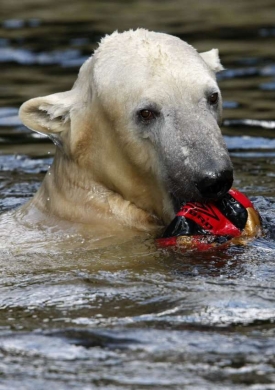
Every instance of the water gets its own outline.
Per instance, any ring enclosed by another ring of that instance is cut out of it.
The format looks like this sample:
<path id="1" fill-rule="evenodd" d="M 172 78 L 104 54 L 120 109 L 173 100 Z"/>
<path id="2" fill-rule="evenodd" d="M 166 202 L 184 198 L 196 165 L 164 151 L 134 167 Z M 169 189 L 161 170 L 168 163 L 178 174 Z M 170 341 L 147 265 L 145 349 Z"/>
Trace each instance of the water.
<path id="1" fill-rule="evenodd" d="M 157 249 L 151 240 L 142 238 L 97 250 L 82 250 L 81 243 L 76 251 L 64 249 L 60 252 L 43 249 L 33 241 L 33 250 L 25 251 L 17 244 L 20 240 L 18 232 L 12 231 L 15 247 L 0 250 L 1 277 L 0 291 L 0 390 L 13 389 L 39 390 L 54 389 L 112 390 L 175 389 L 235 389 L 268 390 L 275 389 L 275 275 L 274 271 L 275 245 L 275 192 L 274 187 L 275 165 L 275 112 L 274 0 L 221 2 L 201 0 L 187 7 L 186 3 L 174 0 L 169 2 L 115 1 L 94 2 L 82 0 L 77 2 L 42 0 L 37 3 L 2 0 L 0 38 L 0 212 L 10 210 L 26 202 L 37 189 L 52 160 L 54 148 L 49 141 L 25 129 L 17 118 L 18 106 L 29 98 L 65 90 L 71 87 L 79 67 L 105 33 L 113 30 L 141 26 L 178 35 L 202 51 L 218 46 L 226 70 L 218 76 L 224 100 L 224 133 L 235 168 L 235 186 L 250 197 L 262 214 L 266 235 L 243 247 L 232 247 L 227 250 L 202 253 Z"/>

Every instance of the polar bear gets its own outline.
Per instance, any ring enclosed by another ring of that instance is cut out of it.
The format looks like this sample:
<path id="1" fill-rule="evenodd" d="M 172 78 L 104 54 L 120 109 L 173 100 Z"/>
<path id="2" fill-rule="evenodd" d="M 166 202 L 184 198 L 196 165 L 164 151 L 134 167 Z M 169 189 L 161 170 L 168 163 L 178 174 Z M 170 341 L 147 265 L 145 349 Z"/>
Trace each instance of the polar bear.
<path id="1" fill-rule="evenodd" d="M 91 229 L 94 235 L 104 226 L 106 230 L 158 233 L 162 227 L 170 222 L 183 201 L 208 201 L 222 197 L 232 185 L 233 179 L 232 164 L 219 127 L 223 102 L 214 74 L 222 69 L 217 48 L 200 54 L 191 46 L 177 37 L 162 33 L 150 32 L 144 29 L 120 33 L 116 32 L 103 38 L 94 55 L 83 64 L 73 88 L 69 91 L 32 99 L 23 104 L 20 110 L 20 117 L 23 123 L 32 130 L 48 135 L 57 146 L 54 161 L 37 193 L 20 211 L 26 221 L 32 219 L 39 223 L 56 224 L 62 222 Z"/>

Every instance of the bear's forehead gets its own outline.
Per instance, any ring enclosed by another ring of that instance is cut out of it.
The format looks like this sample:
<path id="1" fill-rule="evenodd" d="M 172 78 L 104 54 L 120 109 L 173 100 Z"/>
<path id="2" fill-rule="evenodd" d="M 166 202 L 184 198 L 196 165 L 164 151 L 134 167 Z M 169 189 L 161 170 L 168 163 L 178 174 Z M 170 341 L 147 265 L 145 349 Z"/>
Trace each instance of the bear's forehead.
<path id="1" fill-rule="evenodd" d="M 107 57 L 113 60 L 130 61 L 132 58 L 139 59 L 141 63 L 145 60 L 147 61 L 145 62 L 158 60 L 164 62 L 181 60 L 192 61 L 198 61 L 198 54 L 194 48 L 190 45 L 178 38 L 167 34 L 152 32 L 143 29 L 139 29 L 134 31 L 131 30 L 123 33 L 114 33 L 102 39 L 98 49 L 94 52 L 96 57 L 101 58 Z"/>
<path id="2" fill-rule="evenodd" d="M 154 77 L 158 77 L 165 78 L 165 74 L 175 76 L 173 77 L 182 76 L 194 78 L 210 73 L 209 69 L 195 49 L 187 43 L 176 37 L 167 34 L 151 32 L 143 29 L 139 29 L 134 31 L 129 31 L 122 33 L 115 33 L 104 38 L 101 42 L 99 47 L 95 52 L 94 56 L 95 62 L 95 72 L 102 74 L 107 70 L 110 77 L 118 77 L 123 74 L 130 77 L 134 80 L 135 76 L 139 77 L 143 75 Z"/>

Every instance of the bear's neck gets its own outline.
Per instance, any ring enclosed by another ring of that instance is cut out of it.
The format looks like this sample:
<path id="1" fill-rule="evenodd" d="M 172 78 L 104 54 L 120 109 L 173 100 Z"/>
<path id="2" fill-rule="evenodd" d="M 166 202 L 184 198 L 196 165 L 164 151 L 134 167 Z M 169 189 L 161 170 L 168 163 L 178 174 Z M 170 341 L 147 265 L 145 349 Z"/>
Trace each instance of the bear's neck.
<path id="1" fill-rule="evenodd" d="M 131 181 L 127 187 L 127 194 L 120 193 L 116 186 L 115 182 L 108 181 L 108 185 L 97 180 L 94 173 L 80 167 L 73 161 L 57 149 L 53 164 L 48 171 L 40 188 L 30 203 L 39 209 L 43 214 L 51 216 L 74 223 L 79 223 L 91 225 L 108 222 L 136 230 L 150 232 L 158 232 L 161 227 L 169 222 L 173 216 L 169 199 L 166 199 L 166 194 L 156 184 L 153 180 L 137 177 L 125 177 L 123 179 Z M 123 172 L 122 171 L 119 180 L 122 180 Z"/>

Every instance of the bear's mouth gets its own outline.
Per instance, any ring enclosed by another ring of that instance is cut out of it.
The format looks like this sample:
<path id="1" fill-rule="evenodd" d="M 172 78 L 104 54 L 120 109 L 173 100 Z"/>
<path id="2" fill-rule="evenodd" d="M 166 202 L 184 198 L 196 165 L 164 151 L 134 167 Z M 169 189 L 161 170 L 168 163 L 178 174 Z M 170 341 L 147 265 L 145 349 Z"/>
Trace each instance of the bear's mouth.
<path id="1" fill-rule="evenodd" d="M 222 198 L 223 198 L 230 188 L 231 186 L 222 191 L 219 195 L 219 193 L 210 197 L 202 197 L 201 195 L 197 194 L 193 194 L 193 196 L 186 197 L 178 196 L 175 192 L 171 191 L 170 192 L 170 196 L 175 214 L 179 212 L 183 205 L 189 202 L 195 202 L 203 204 L 206 204 L 217 201 Z"/>
<path id="2" fill-rule="evenodd" d="M 184 185 L 181 183 L 176 183 L 170 176 L 168 179 L 168 185 L 170 198 L 172 203 L 175 214 L 180 210 L 183 205 L 184 204 L 188 202 L 195 202 L 206 203 L 212 200 L 213 199 L 207 199 L 201 196 L 198 190 L 194 184 L 193 182 L 189 181 L 188 184 Z"/>
<path id="3" fill-rule="evenodd" d="M 233 176 L 232 172 L 228 170 L 223 172 L 225 176 L 215 178 L 214 182 L 211 177 L 207 177 L 202 180 L 200 180 L 199 184 L 194 182 L 189 182 L 183 186 L 178 183 L 175 183 L 169 176 L 169 192 L 175 213 L 177 213 L 183 205 L 188 202 L 198 202 L 204 204 L 217 201 L 223 198 L 227 193 L 230 189 L 233 183 Z"/>

